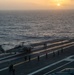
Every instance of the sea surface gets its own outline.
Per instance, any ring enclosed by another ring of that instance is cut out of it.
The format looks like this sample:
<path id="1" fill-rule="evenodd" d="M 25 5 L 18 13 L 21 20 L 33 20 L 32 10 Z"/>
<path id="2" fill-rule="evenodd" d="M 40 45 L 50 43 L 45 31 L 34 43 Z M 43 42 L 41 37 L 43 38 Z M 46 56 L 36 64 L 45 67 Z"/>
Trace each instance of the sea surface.
<path id="1" fill-rule="evenodd" d="M 58 38 L 74 38 L 74 10 L 47 10 L 43 11 L 0 11 L 0 44 L 19 44 L 21 42 L 25 42 L 25 44 L 30 44 L 30 43 L 42 41 L 47 40 Z"/>

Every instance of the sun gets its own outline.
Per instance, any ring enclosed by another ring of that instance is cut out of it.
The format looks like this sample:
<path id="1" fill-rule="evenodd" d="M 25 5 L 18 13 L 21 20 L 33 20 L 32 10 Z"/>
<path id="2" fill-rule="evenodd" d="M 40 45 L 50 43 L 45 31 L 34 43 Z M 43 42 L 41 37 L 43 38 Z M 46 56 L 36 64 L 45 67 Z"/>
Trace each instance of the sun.
<path id="1" fill-rule="evenodd" d="M 61 4 L 59 3 L 57 3 L 57 6 L 61 6 Z"/>

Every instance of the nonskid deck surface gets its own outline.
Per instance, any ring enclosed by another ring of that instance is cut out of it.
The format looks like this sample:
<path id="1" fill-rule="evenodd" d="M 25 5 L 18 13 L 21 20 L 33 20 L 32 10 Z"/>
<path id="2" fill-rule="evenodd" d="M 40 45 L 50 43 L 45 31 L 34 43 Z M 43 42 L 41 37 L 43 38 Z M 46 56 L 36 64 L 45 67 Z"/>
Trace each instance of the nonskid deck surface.
<path id="1" fill-rule="evenodd" d="M 66 60 L 69 56 L 73 56 L 74 52 L 73 48 L 74 50 L 74 43 L 73 41 L 69 41 L 71 42 L 67 42 L 62 44 L 57 45 L 55 41 L 55 45 L 54 45 L 50 47 L 52 48 L 48 47 L 49 45 L 46 46 L 49 48 L 45 49 L 43 49 L 34 51 L 33 50 L 31 54 L 27 54 L 27 58 L 25 61 L 25 55 L 20 53 L 16 54 L 8 54 L 4 55 L 5 54 L 1 55 L 0 56 L 1 56 L 0 59 L 0 74 L 3 75 L 10 75 L 8 71 L 9 65 L 12 64 L 14 65 L 15 70 L 15 74 L 18 75 L 25 75 L 30 74 L 28 75 L 33 75 L 33 73 L 37 75 L 41 74 L 40 75 L 52 73 L 59 70 L 57 69 L 60 68 L 60 70 L 64 68 L 64 66 L 69 65 L 71 63 L 73 63 L 73 61 L 69 60 L 70 59 Z M 62 60 L 63 60 L 62 62 L 58 62 Z M 58 64 L 58 66 L 54 66 L 56 65 Z M 49 71 L 51 68 L 51 72 Z M 51 67 L 48 66 L 51 65 Z M 62 50 L 63 48 L 63 52 Z M 55 56 L 54 54 L 55 52 Z M 2 57 L 3 56 L 3 59 Z M 46 67 L 48 68 L 45 68 Z"/>

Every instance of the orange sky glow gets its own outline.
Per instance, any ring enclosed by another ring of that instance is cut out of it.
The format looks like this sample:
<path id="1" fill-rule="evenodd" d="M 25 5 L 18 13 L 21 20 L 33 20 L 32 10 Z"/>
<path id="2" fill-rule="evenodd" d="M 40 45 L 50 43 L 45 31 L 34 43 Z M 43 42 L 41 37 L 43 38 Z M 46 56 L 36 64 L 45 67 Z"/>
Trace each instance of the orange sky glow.
<path id="1" fill-rule="evenodd" d="M 0 10 L 29 10 L 36 9 L 34 10 L 39 9 L 74 9 L 74 0 L 0 0 Z"/>

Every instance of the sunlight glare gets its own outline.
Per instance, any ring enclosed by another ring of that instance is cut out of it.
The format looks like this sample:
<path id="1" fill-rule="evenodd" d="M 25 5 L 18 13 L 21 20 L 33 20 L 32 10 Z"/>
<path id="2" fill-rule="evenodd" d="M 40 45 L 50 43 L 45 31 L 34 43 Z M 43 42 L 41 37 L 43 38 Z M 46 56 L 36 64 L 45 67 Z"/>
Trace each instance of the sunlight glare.
<path id="1" fill-rule="evenodd" d="M 60 2 L 59 4 L 58 2 L 57 6 L 61 6 Z"/>

